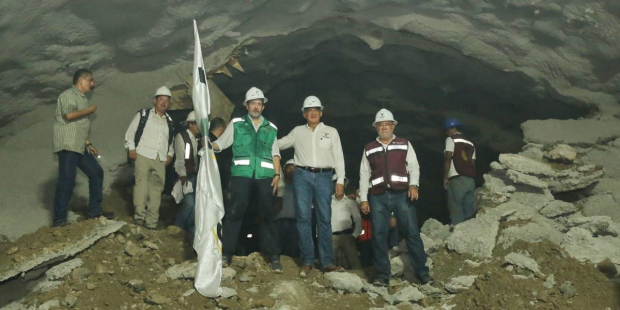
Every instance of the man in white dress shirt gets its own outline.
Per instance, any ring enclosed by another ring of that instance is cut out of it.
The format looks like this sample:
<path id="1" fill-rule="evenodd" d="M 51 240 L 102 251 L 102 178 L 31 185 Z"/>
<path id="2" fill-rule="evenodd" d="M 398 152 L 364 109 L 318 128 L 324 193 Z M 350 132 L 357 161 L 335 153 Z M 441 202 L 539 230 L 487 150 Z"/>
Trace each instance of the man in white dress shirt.
<path id="1" fill-rule="evenodd" d="M 299 275 L 303 278 L 307 277 L 313 265 L 314 257 L 314 248 L 311 224 L 313 199 L 316 203 L 316 210 L 319 259 L 324 272 L 343 271 L 344 269 L 335 265 L 333 259 L 331 216 L 331 197 L 334 192 L 337 199 L 341 199 L 344 195 L 344 186 L 345 172 L 344 159 L 339 135 L 336 129 L 321 122 L 323 107 L 320 100 L 314 96 L 309 96 L 304 101 L 302 109 L 303 117 L 307 120 L 307 124 L 295 127 L 289 134 L 277 141 L 281 151 L 294 146 L 295 175 L 295 193 L 297 225 L 302 263 Z M 331 184 L 334 171 L 337 177 L 336 185 Z"/>
<path id="2" fill-rule="evenodd" d="M 171 163 L 174 154 L 172 118 L 166 113 L 171 97 L 171 92 L 167 87 L 163 86 L 158 89 L 153 97 L 153 108 L 140 110 L 133 119 L 125 135 L 125 145 L 128 150 L 128 157 L 135 162 L 135 185 L 133 194 L 135 207 L 134 222 L 152 230 L 156 228 L 159 215 L 159 209 L 161 201 L 161 194 L 165 185 L 166 166 Z"/>

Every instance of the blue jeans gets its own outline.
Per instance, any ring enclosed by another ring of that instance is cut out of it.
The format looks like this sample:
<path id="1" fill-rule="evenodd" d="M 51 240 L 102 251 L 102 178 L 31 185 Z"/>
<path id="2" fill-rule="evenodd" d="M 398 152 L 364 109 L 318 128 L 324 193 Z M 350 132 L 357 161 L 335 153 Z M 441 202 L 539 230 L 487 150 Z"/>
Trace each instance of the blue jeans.
<path id="1" fill-rule="evenodd" d="M 58 152 L 59 174 L 53 205 L 53 223 L 61 223 L 66 221 L 68 212 L 67 207 L 72 195 L 75 184 L 77 169 L 78 168 L 89 178 L 89 200 L 88 217 L 96 217 L 102 214 L 101 204 L 102 198 L 102 191 L 104 174 L 103 170 L 95 158 L 85 150 L 83 154 L 71 151 L 64 150 Z"/>
<path id="2" fill-rule="evenodd" d="M 379 195 L 369 195 L 369 200 L 371 213 L 372 231 L 372 240 L 374 263 L 377 275 L 377 279 L 386 280 L 390 278 L 391 274 L 391 267 L 388 252 L 388 237 L 389 221 L 393 211 L 397 221 L 397 227 L 401 235 L 405 237 L 409 256 L 410 262 L 415 271 L 416 275 L 421 276 L 429 273 L 429 269 L 425 265 L 427 258 L 424 248 L 423 242 L 420 236 L 415 205 L 408 199 L 406 190 L 398 192 L 389 192 Z"/>
<path id="3" fill-rule="evenodd" d="M 196 180 L 197 176 L 194 174 L 188 177 L 188 182 L 192 182 L 193 192 L 185 195 L 184 196 L 180 204 L 180 209 L 175 222 L 175 225 L 182 228 L 187 231 L 192 242 L 194 237 L 195 231 L 195 204 Z"/>
<path id="4" fill-rule="evenodd" d="M 299 236 L 299 244 L 302 264 L 312 266 L 314 259 L 314 245 L 312 233 L 312 206 L 314 200 L 316 210 L 319 258 L 322 266 L 325 267 L 333 264 L 332 241 L 331 216 L 331 197 L 333 193 L 332 172 L 323 172 L 315 173 L 298 168 L 295 168 L 295 207 L 297 223 L 297 228 Z"/>
<path id="5" fill-rule="evenodd" d="M 449 179 L 447 191 L 448 208 L 452 224 L 455 225 L 471 218 L 476 214 L 476 210 L 474 203 L 475 180 L 473 178 L 465 176 L 457 176 Z"/>

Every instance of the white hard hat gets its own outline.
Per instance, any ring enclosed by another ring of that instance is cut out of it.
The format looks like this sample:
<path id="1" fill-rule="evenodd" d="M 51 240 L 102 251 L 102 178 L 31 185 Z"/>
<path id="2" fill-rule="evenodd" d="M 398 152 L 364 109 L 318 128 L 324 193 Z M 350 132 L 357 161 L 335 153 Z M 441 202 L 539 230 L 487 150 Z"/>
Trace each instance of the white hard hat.
<path id="1" fill-rule="evenodd" d="M 264 95 L 264 94 L 261 90 L 256 87 L 251 87 L 246 93 L 245 97 L 244 106 L 247 105 L 247 102 L 256 99 L 261 99 L 263 100 L 263 104 L 267 102 L 268 100 Z"/>
<path id="2" fill-rule="evenodd" d="M 392 112 L 386 109 L 382 109 L 378 111 L 376 115 L 375 120 L 372 125 L 374 126 L 376 123 L 386 121 L 390 121 L 395 124 L 399 123 L 394 119 Z"/>
<path id="3" fill-rule="evenodd" d="M 286 162 L 284 166 L 286 167 L 288 165 L 295 165 L 294 159 L 290 159 L 287 161 Z"/>
<path id="4" fill-rule="evenodd" d="M 165 86 L 160 86 L 162 87 L 158 88 L 154 96 L 152 97 L 155 97 L 163 95 L 167 96 L 171 98 L 172 97 L 170 89 L 169 89 Z"/>
<path id="5" fill-rule="evenodd" d="M 189 113 L 186 120 L 184 121 L 185 123 L 192 122 L 196 122 L 195 112 L 193 111 Z"/>
<path id="6" fill-rule="evenodd" d="M 304 100 L 303 105 L 302 109 L 301 107 L 302 112 L 307 108 L 320 108 L 320 110 L 323 110 L 323 106 L 322 106 L 321 102 L 318 97 L 314 96 L 309 96 Z"/>

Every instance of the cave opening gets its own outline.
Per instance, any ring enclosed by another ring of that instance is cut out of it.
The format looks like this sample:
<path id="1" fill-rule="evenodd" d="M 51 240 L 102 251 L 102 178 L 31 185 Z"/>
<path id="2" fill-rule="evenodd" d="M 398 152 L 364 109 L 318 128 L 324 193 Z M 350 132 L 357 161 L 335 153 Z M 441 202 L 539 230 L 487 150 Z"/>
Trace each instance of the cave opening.
<path id="1" fill-rule="evenodd" d="M 449 222 L 442 180 L 442 160 L 445 137 L 443 123 L 447 117 L 454 117 L 464 123 L 462 130 L 477 146 L 478 187 L 482 184 L 482 175 L 489 171 L 489 164 L 498 158 L 500 153 L 518 152 L 523 145 L 520 124 L 529 119 L 562 119 L 577 118 L 588 114 L 588 110 L 572 106 L 552 98 L 539 83 L 519 72 L 509 72 L 489 66 L 444 47 L 404 33 L 394 38 L 383 37 L 382 44 L 343 32 L 323 31 L 316 29 L 251 42 L 240 48 L 244 52 L 237 58 L 245 70 L 245 74 L 235 73 L 233 78 L 216 74 L 213 79 L 235 104 L 234 118 L 248 113 L 242 104 L 246 90 L 253 86 L 261 88 L 269 99 L 263 115 L 279 127 L 279 138 L 287 134 L 296 126 L 305 124 L 300 108 L 306 96 L 314 95 L 320 98 L 324 107 L 323 122 L 338 129 L 344 153 L 347 177 L 356 187 L 359 181 L 359 166 L 364 145 L 376 138 L 376 132 L 371 125 L 378 110 L 384 108 L 391 110 L 399 123 L 394 133 L 411 141 L 420 165 L 420 200 L 418 206 L 418 217 L 421 223 L 431 217 L 445 223 Z M 282 152 L 283 162 L 293 157 L 292 149 Z M 376 37 L 381 37 L 381 33 L 372 33 Z"/>

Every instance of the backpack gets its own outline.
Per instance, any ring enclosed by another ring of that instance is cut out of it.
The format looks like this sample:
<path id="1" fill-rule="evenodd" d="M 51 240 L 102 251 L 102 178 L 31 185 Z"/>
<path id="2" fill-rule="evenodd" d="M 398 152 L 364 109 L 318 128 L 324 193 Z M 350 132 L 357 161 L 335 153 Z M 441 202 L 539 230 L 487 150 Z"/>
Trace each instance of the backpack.
<path id="1" fill-rule="evenodd" d="M 137 147 L 143 133 L 151 109 L 147 108 L 148 109 L 142 109 L 137 112 L 140 113 L 140 119 L 139 124 L 136 131 L 134 139 L 135 145 Z M 168 147 L 172 144 L 174 137 L 174 127 L 172 119 L 167 113 L 165 113 L 169 130 Z"/>

